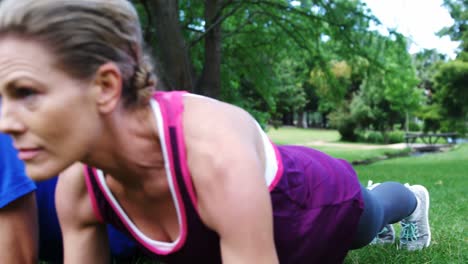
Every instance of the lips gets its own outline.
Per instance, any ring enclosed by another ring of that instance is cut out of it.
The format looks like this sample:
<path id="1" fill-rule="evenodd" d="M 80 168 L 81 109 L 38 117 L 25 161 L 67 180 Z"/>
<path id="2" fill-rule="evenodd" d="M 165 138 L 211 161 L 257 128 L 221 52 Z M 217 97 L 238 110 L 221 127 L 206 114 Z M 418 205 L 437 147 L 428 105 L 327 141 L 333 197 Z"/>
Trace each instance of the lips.
<path id="1" fill-rule="evenodd" d="M 19 148 L 18 151 L 18 158 L 24 161 L 28 161 L 33 159 L 40 153 L 41 149 L 39 148 Z"/>

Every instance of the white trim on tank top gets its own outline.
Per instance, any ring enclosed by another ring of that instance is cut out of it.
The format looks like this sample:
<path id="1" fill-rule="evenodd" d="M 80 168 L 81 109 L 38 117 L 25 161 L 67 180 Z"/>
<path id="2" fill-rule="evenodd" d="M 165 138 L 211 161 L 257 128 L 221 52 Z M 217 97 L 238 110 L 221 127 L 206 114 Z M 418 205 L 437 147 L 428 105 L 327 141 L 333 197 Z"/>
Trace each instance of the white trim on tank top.
<path id="1" fill-rule="evenodd" d="M 122 216 L 128 225 L 135 234 L 146 243 L 155 248 L 166 251 L 171 251 L 176 246 L 180 239 L 180 235 L 182 234 L 182 223 L 180 207 L 177 201 L 170 165 L 165 138 L 164 127 L 163 120 L 159 104 L 155 99 L 151 99 L 150 103 L 154 113 L 160 138 L 165 169 L 174 205 L 176 209 L 179 226 L 179 236 L 174 242 L 165 242 L 154 240 L 148 237 L 142 232 L 138 228 L 131 220 L 120 205 L 106 184 L 104 175 L 101 170 L 97 170 L 98 181 L 100 182 L 111 201 L 117 210 L 117 213 Z M 274 179 L 278 168 L 275 152 L 271 142 L 265 132 L 261 128 L 259 124 L 254 119 L 262 138 L 265 154 L 265 171 L 264 176 L 267 186 L 270 186 Z M 213 100 L 212 98 L 187 93 L 185 95 L 203 98 Z"/>
<path id="2" fill-rule="evenodd" d="M 268 137 L 255 119 L 254 121 L 261 135 L 263 143 L 265 156 L 265 169 L 264 176 L 267 186 L 270 186 L 274 180 L 278 169 L 278 163 L 273 145 Z M 187 93 L 183 96 L 189 96 L 201 98 L 211 100 L 215 100 L 215 99 L 195 94 Z"/>
<path id="3" fill-rule="evenodd" d="M 152 247 L 154 247 L 157 249 L 165 251 L 171 251 L 176 246 L 180 239 L 180 235 L 182 234 L 182 221 L 181 216 L 180 207 L 177 201 L 170 165 L 165 138 L 164 128 L 162 116 L 158 103 L 154 100 L 150 100 L 157 124 L 158 132 L 160 136 L 160 141 L 162 148 L 162 152 L 164 159 L 164 165 L 169 186 L 173 201 L 176 209 L 179 227 L 179 236 L 175 241 L 171 242 L 166 242 L 154 240 L 150 238 L 143 233 L 138 228 L 131 220 L 120 205 L 106 184 L 104 175 L 101 170 L 97 170 L 98 179 L 100 182 L 111 201 L 117 210 L 119 215 L 123 217 L 124 220 L 135 234 L 146 243 Z"/>

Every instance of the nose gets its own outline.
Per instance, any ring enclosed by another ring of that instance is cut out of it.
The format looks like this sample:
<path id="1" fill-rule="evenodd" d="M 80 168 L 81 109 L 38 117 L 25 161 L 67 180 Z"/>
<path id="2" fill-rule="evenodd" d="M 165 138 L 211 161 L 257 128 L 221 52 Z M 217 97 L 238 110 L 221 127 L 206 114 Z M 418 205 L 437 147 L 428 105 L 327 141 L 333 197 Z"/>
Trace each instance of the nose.
<path id="1" fill-rule="evenodd" d="M 16 116 L 16 114 L 13 107 L 3 100 L 1 101 L 0 102 L 0 132 L 6 133 L 12 135 L 19 134 L 25 131 L 26 127 L 25 126 Z"/>

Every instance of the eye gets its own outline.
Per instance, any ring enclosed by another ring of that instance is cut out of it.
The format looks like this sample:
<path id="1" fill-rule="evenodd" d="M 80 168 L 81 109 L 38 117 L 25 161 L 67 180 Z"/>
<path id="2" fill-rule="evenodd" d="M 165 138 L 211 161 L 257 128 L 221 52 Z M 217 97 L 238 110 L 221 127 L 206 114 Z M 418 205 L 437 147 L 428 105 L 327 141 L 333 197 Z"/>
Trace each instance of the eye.
<path id="1" fill-rule="evenodd" d="M 13 92 L 13 96 L 18 99 L 28 98 L 29 97 L 37 94 L 37 90 L 36 92 L 34 89 L 27 87 L 17 87 L 19 88 L 15 88 Z"/>

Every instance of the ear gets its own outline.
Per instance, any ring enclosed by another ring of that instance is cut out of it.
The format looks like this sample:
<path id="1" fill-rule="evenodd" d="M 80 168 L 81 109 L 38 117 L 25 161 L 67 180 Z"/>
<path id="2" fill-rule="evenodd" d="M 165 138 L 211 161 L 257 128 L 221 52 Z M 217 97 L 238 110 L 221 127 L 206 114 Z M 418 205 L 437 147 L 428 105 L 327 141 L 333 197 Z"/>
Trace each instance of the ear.
<path id="1" fill-rule="evenodd" d="M 97 93 L 96 100 L 97 105 L 100 112 L 105 114 L 111 112 L 115 109 L 119 102 L 121 97 L 122 91 L 122 75 L 120 70 L 115 63 L 107 63 L 100 66 L 97 71 L 95 77 L 94 84 L 97 89 L 96 90 Z"/>

